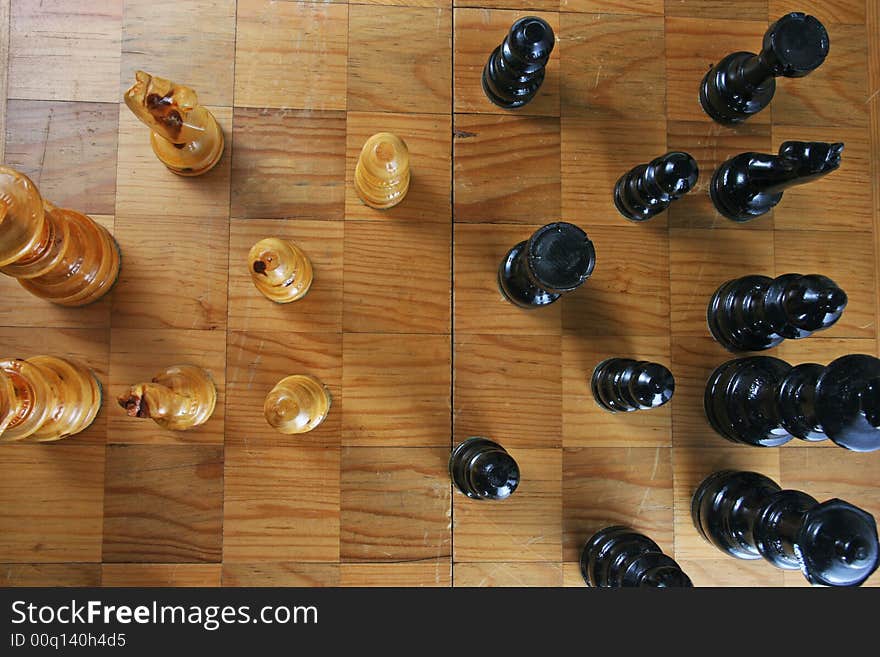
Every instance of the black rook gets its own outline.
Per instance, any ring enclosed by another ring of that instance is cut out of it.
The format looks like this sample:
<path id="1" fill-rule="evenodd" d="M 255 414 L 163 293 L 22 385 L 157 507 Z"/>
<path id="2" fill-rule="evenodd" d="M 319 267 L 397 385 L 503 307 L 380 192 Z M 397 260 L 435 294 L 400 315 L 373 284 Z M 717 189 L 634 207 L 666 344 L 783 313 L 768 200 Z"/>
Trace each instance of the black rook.
<path id="1" fill-rule="evenodd" d="M 685 152 L 670 152 L 647 163 L 639 165 L 622 176 L 615 185 L 614 194 L 615 205 L 621 214 L 632 221 L 645 221 L 666 210 L 672 202 L 690 191 L 698 181 L 699 169 L 693 157 Z"/>
<path id="2" fill-rule="evenodd" d="M 596 402 L 604 409 L 613 412 L 627 412 L 655 408 L 661 406 L 670 400 L 673 394 L 675 385 L 672 373 L 662 364 L 623 358 L 611 358 L 603 361 L 595 368 L 591 380 L 591 388 Z"/>
<path id="3" fill-rule="evenodd" d="M 450 475 L 456 487 L 465 495 L 473 499 L 486 500 L 501 500 L 510 496 L 518 486 L 520 474 L 517 464 L 501 445 L 482 437 L 472 437 L 462 442 L 453 450 L 449 463 Z"/>
<path id="4" fill-rule="evenodd" d="M 605 588 L 638 587 L 692 587 L 692 582 L 673 559 L 664 554 L 657 544 L 649 538 L 626 527 L 612 526 L 599 531 L 584 546 L 580 560 L 581 572 L 587 586 Z"/>
<path id="5" fill-rule="evenodd" d="M 482 81 L 484 92 L 491 102 L 505 109 L 512 109 L 520 107 L 531 101 L 539 89 L 544 79 L 546 65 L 555 43 L 553 31 L 549 24 L 540 18 L 529 16 L 516 21 L 503 41 L 491 54 L 483 70 Z"/>

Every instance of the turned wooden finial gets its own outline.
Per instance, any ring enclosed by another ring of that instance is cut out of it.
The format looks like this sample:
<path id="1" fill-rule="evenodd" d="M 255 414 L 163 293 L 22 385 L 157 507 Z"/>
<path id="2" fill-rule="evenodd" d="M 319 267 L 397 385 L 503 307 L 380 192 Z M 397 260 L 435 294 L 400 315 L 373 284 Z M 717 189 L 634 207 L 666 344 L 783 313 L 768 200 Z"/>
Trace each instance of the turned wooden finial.
<path id="1" fill-rule="evenodd" d="M 382 132 L 374 135 L 367 140 L 363 147 L 356 166 L 354 184 L 358 195 L 365 204 L 377 209 L 388 209 L 400 203 L 406 196 L 410 181 L 409 153 L 405 142 L 395 135 L 387 132 Z"/>
<path id="2" fill-rule="evenodd" d="M 296 434 L 308 432 L 320 425 L 329 413 L 331 402 L 331 396 L 326 386 L 318 379 L 309 375 L 292 375 L 280 380 L 265 398 L 264 411 L 267 422 L 278 431 L 285 434 Z"/>
<path id="3" fill-rule="evenodd" d="M 92 371 L 84 365 L 70 360 L 49 356 L 38 356 L 27 359 L 8 359 L 0 361 L 0 443 L 25 440 L 42 442 L 59 440 L 83 431 L 93 422 L 100 408 L 102 397 L 100 384 Z"/>
<path id="4" fill-rule="evenodd" d="M 301 298 L 308 292 L 313 280 L 313 272 L 311 263 L 305 254 L 292 242 L 276 238 L 266 238 L 253 245 L 248 256 L 249 268 L 254 285 L 267 298 L 278 303 L 288 303 Z"/>
<path id="5" fill-rule="evenodd" d="M 151 418 L 163 428 L 173 430 L 184 430 L 191 429 L 206 422 L 214 411 L 217 396 L 215 386 L 209 373 L 201 367 L 190 365 L 176 365 L 168 367 L 155 376 L 150 383 L 139 383 L 130 387 L 128 391 L 118 397 L 118 402 L 130 417 Z"/>
<path id="6" fill-rule="evenodd" d="M 120 266 L 120 253 L 115 240 L 107 230 L 87 216 L 71 210 L 57 208 L 42 198 L 33 182 L 25 175 L 8 167 L 0 166 L 0 272 L 13 277 L 30 293 L 54 303 L 66 306 L 82 306 L 98 300 L 112 288 L 117 279 Z"/>
<path id="7" fill-rule="evenodd" d="M 212 113 L 199 104 L 196 93 L 191 89 L 137 70 L 135 84 L 125 92 L 124 99 L 126 104 L 136 117 L 151 129 L 151 144 L 155 154 L 172 172 L 185 176 L 196 176 L 205 173 L 214 167 L 221 158 L 224 147 L 223 133 Z"/>

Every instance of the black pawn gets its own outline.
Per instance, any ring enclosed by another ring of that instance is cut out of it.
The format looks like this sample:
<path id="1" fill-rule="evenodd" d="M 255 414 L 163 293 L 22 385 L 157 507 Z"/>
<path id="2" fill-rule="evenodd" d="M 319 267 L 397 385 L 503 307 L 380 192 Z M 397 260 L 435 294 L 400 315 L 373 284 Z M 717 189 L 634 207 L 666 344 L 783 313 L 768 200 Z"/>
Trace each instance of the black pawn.
<path id="1" fill-rule="evenodd" d="M 508 34 L 500 45 L 491 54 L 484 68 L 482 76 L 482 85 L 485 93 L 491 102 L 505 109 L 519 108 L 533 99 L 543 82 L 545 74 L 545 67 L 554 46 L 555 40 L 552 29 L 546 21 L 534 16 L 529 16 L 517 20 L 511 27 Z"/>
<path id="2" fill-rule="evenodd" d="M 595 263 L 595 251 L 592 243 L 585 232 L 574 224 L 558 222 L 541 227 L 526 241 L 518 243 L 507 254 L 500 264 L 498 275 L 500 290 L 509 302 L 524 308 L 540 307 L 553 303 L 563 294 L 572 291 L 581 285 L 591 276 Z"/>
<path id="3" fill-rule="evenodd" d="M 779 203 L 785 190 L 791 187 L 808 183 L 839 169 L 844 143 L 836 143 L 788 141 L 781 145 L 778 155 L 749 152 L 737 155 L 720 165 L 713 175 L 709 188 L 711 198 L 717 211 L 730 220 L 745 222 L 767 213 Z"/>
<path id="4" fill-rule="evenodd" d="M 657 544 L 649 538 L 626 527 L 612 526 L 599 531 L 587 542 L 582 551 L 580 561 L 581 574 L 589 587 L 609 588 L 634 587 L 692 587 L 692 582 L 673 559 L 664 554 Z"/>
<path id="5" fill-rule="evenodd" d="M 729 351 L 759 351 L 777 346 L 785 339 L 800 339 L 831 326 L 840 318 L 847 304 L 847 295 L 836 283 L 827 277 L 815 274 L 803 275 L 792 273 L 773 278 L 759 275 L 751 275 L 728 281 L 720 286 L 711 297 L 707 310 L 707 321 L 712 336 Z"/>
<path id="6" fill-rule="evenodd" d="M 703 537 L 721 550 L 737 558 L 753 560 L 763 558 L 778 568 L 801 571 L 811 584 L 830 586 L 857 586 L 863 583 L 878 567 L 878 538 L 875 520 L 869 513 L 842 500 L 834 499 L 821 503 L 801 491 L 783 490 L 771 479 L 755 472 L 721 471 L 711 475 L 701 483 L 694 495 L 691 508 L 694 524 Z"/>
<path id="7" fill-rule="evenodd" d="M 692 190 L 698 179 L 699 171 L 697 163 L 691 155 L 683 152 L 670 152 L 645 164 L 638 165 L 620 178 L 615 185 L 614 194 L 615 205 L 621 214 L 632 221 L 645 221 L 666 210 L 672 202 Z"/>
<path id="8" fill-rule="evenodd" d="M 472 437 L 462 442 L 453 450 L 449 463 L 450 475 L 455 486 L 465 495 L 473 499 L 486 500 L 501 500 L 510 496 L 517 488 L 520 476 L 517 464 L 501 445 L 481 437 Z"/>
<path id="9" fill-rule="evenodd" d="M 742 122 L 768 106 L 774 95 L 776 86 L 775 78 L 779 76 L 794 78 L 804 77 L 821 65 L 829 52 L 829 38 L 825 27 L 815 18 L 796 11 L 785 16 L 771 26 L 765 34 L 761 53 L 757 55 L 749 52 L 736 52 L 725 57 L 707 73 L 703 80 L 700 91 L 700 101 L 705 112 L 718 123 L 727 124 Z"/>
<path id="10" fill-rule="evenodd" d="M 825 367 L 811 362 L 794 367 L 779 358 L 756 356 L 732 360 L 719 366 L 710 376 L 705 390 L 704 407 L 708 421 L 719 434 L 734 442 L 767 447 L 779 446 L 795 438 L 808 441 L 830 440 L 839 446 L 854 451 L 865 452 L 880 449 L 880 359 L 867 355 L 855 354 L 838 358 Z"/>
<path id="11" fill-rule="evenodd" d="M 591 380 L 591 386 L 594 398 L 601 407 L 612 412 L 626 412 L 656 408 L 668 402 L 673 395 L 675 384 L 672 373 L 662 364 L 623 358 L 610 358 L 600 363 L 594 370 Z"/>

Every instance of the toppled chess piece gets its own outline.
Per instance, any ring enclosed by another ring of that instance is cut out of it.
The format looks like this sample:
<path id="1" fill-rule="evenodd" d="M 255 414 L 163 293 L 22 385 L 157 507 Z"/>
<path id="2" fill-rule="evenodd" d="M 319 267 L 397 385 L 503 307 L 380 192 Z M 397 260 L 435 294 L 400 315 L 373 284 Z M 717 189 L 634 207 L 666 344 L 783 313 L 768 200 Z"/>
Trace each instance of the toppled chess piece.
<path id="1" fill-rule="evenodd" d="M 501 445 L 482 437 L 471 437 L 459 444 L 452 452 L 449 463 L 449 471 L 453 482 L 457 489 L 469 498 L 481 500 L 502 500 L 508 498 L 517 488 L 520 478 L 520 472 L 517 464 Z"/>
<path id="2" fill-rule="evenodd" d="M 595 400 L 604 409 L 613 412 L 628 412 L 656 408 L 665 404 L 672 398 L 675 385 L 674 378 L 671 372 L 662 364 L 623 358 L 608 358 L 597 365 L 591 378 L 591 388 Z"/>
<path id="3" fill-rule="evenodd" d="M 319 426 L 328 415 L 331 405 L 331 395 L 326 386 L 318 379 L 309 375 L 292 375 L 286 377 L 277 383 L 266 397 L 264 405 L 264 416 L 271 427 L 284 434 L 298 434 L 310 431 Z"/>
<path id="4" fill-rule="evenodd" d="M 787 443 L 794 437 L 808 441 L 830 440 L 839 446 L 854 451 L 865 452 L 880 449 L 880 360 L 870 355 L 854 354 L 835 359 L 826 367 L 811 362 L 793 367 L 789 363 L 774 357 L 756 356 L 728 361 L 717 368 L 707 382 L 704 399 L 704 409 L 711 426 L 721 435 L 731 441 L 757 446 L 772 447 Z"/>
<path id="5" fill-rule="evenodd" d="M 775 77 L 799 78 L 807 75 L 820 66 L 828 55 L 830 43 L 826 29 L 817 19 L 799 12 L 793 12 L 781 18 L 769 27 L 764 37 L 762 51 L 758 55 L 748 52 L 736 52 L 725 57 L 706 74 L 700 87 L 700 101 L 705 112 L 718 123 L 727 124 L 742 122 L 767 107 L 772 100 L 776 87 Z"/>
<path id="6" fill-rule="evenodd" d="M 202 368 L 194 365 L 183 364 L 167 367 L 152 378 L 151 382 L 135 384 L 118 397 L 118 403 L 126 412 L 128 416 L 142 418 L 151 418 L 161 427 L 171 430 L 188 430 L 205 423 L 211 416 L 215 408 L 217 395 L 215 386 L 209 372 Z"/>
<path id="7" fill-rule="evenodd" d="M 702 482 L 694 494 L 691 508 L 694 524 L 703 537 L 721 550 L 737 558 L 751 560 L 763 558 L 778 568 L 801 571 L 810 584 L 830 586 L 857 586 L 863 583 L 878 567 L 878 538 L 875 520 L 869 513 L 842 500 L 832 499 L 820 504 L 811 496 L 796 490 L 784 490 L 772 480 L 756 472 L 720 471 L 711 475 Z"/>
<path id="8" fill-rule="evenodd" d="M 693 189 L 699 177 L 699 168 L 693 157 L 687 153 L 674 151 L 657 158 L 646 164 L 640 164 L 622 176 L 617 182 L 614 189 L 614 202 L 619 212 L 625 217 L 633 221 L 645 221 L 663 212 L 676 200 Z"/>
<path id="9" fill-rule="evenodd" d="M 537 17 L 529 16 L 517 20 L 511 27 L 508 34 L 499 46 L 491 54 L 482 72 L 482 84 L 484 92 L 490 101 L 496 105 L 505 109 L 512 109 L 521 107 L 533 99 L 543 82 L 545 75 L 545 68 L 554 46 L 555 40 L 552 28 L 547 22 Z"/>
<path id="10" fill-rule="evenodd" d="M 37 356 L 27 359 L 8 359 L 0 361 L 0 443 L 25 440 L 43 442 L 63 439 L 83 431 L 92 424 L 100 408 L 102 400 L 101 386 L 93 371 L 84 365 L 72 360 L 49 356 Z"/>
<path id="11" fill-rule="evenodd" d="M 585 544 L 580 557 L 580 569 L 585 582 L 589 587 L 608 588 L 637 587 L 693 587 L 692 582 L 673 559 L 663 553 L 659 546 L 651 539 L 626 527 L 612 526 L 599 531 Z"/>
<path id="12" fill-rule="evenodd" d="M 760 275 L 750 275 L 725 282 L 712 295 L 707 310 L 707 321 L 712 336 L 729 351 L 759 351 L 777 346 L 785 339 L 799 339 L 833 326 L 842 315 L 848 300 L 846 293 L 831 279 L 817 274 L 803 275 L 792 273 L 772 278 Z"/>
<path id="13" fill-rule="evenodd" d="M 36 296 L 63 306 L 83 306 L 98 300 L 110 291 L 117 279 L 120 267 L 120 254 L 118 246 L 109 231 L 87 216 L 72 210 L 57 208 L 42 198 L 33 182 L 26 176 L 8 167 L 0 166 L 0 272 L 17 279 L 23 288 Z"/>
<path id="14" fill-rule="evenodd" d="M 138 119 L 150 128 L 152 149 L 160 161 L 172 172 L 184 176 L 196 176 L 206 173 L 216 165 L 223 154 L 224 144 L 223 133 L 213 114 L 199 103 L 195 92 L 191 89 L 137 70 L 135 84 L 127 90 L 124 96 L 125 103 Z"/>
<path id="15" fill-rule="evenodd" d="M 532 308 L 549 305 L 557 300 L 565 293 L 575 290 L 589 278 L 595 266 L 595 251 L 592 243 L 585 232 L 575 225 L 565 222 L 559 222 L 546 225 L 539 229 L 526 241 L 520 242 L 510 250 L 500 264 L 498 276 L 500 290 L 508 301 L 523 308 Z"/>
<path id="16" fill-rule="evenodd" d="M 777 155 L 749 152 L 740 154 L 721 164 L 715 172 L 710 184 L 710 195 L 716 210 L 731 221 L 745 222 L 767 213 L 779 203 L 786 189 L 816 180 L 838 169 L 845 144 L 837 143 L 787 141 L 782 144 Z"/>
<path id="17" fill-rule="evenodd" d="M 277 303 L 288 303 L 299 299 L 306 295 L 312 283 L 313 272 L 311 263 L 302 250 L 290 241 L 277 238 L 265 238 L 256 243 L 249 251 L 248 260 L 251 277 L 256 288 L 268 299 Z"/>
<path id="18" fill-rule="evenodd" d="M 354 186 L 359 197 L 368 206 L 382 210 L 391 208 L 403 201 L 408 191 L 411 176 L 408 147 L 404 141 L 392 133 L 382 132 L 372 136 L 365 142 L 356 165 L 354 180 Z"/>

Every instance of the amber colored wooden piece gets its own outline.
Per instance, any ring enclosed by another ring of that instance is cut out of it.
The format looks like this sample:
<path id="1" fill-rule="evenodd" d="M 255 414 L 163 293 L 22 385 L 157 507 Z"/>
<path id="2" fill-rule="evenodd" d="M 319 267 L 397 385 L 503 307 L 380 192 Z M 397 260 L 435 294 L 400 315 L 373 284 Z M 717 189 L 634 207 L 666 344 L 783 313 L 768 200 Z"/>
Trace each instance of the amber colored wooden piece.
<path id="1" fill-rule="evenodd" d="M 124 393 L 118 397 L 118 402 L 126 411 L 129 416 L 143 418 L 151 418 L 162 427 L 171 430 L 184 430 L 191 429 L 206 422 L 213 413 L 216 403 L 217 394 L 215 385 L 209 373 L 203 368 L 193 365 L 184 364 L 171 366 L 161 371 L 148 383 L 139 383 L 132 386 Z"/>
<path id="2" fill-rule="evenodd" d="M 388 209 L 400 203 L 406 196 L 410 181 L 409 153 L 405 142 L 397 136 L 387 132 L 382 132 L 371 136 L 364 145 L 355 169 L 354 185 L 359 196 L 366 205 L 378 209 Z"/>
<path id="3" fill-rule="evenodd" d="M 16 278 L 23 287 L 36 296 L 64 306 L 82 306 L 97 300 L 109 291 L 117 279 L 120 266 L 120 253 L 115 240 L 107 230 L 87 216 L 71 210 L 56 208 L 41 197 L 35 185 L 27 176 L 10 168 L 0 166 L 0 272 Z"/>
<path id="4" fill-rule="evenodd" d="M 126 104 L 136 117 L 151 129 L 151 145 L 156 156 L 174 173 L 185 176 L 198 176 L 212 169 L 221 158 L 224 147 L 223 133 L 212 113 L 199 104 L 196 93 L 191 89 L 141 71 L 136 71 L 136 83 L 125 92 L 124 99 Z"/>
<path id="5" fill-rule="evenodd" d="M 313 277 L 313 269 L 310 261 L 300 248 L 290 241 L 277 238 L 265 238 L 254 244 L 249 253 L 248 258 L 252 280 L 257 289 L 267 298 L 277 303 L 288 303 L 299 299 L 306 295 L 312 283 Z"/>
<path id="6" fill-rule="evenodd" d="M 326 386 L 318 379 L 309 375 L 291 375 L 278 382 L 265 398 L 264 411 L 267 422 L 278 431 L 285 434 L 295 434 L 308 432 L 320 425 L 327 416 L 331 405 L 331 395 Z"/>
<path id="7" fill-rule="evenodd" d="M 51 356 L 36 356 L 28 359 L 10 359 L 0 360 L 0 443 L 24 440 L 37 441 L 56 441 L 83 431 L 93 422 L 101 406 L 102 395 L 100 384 L 92 371 L 81 363 Z"/>

